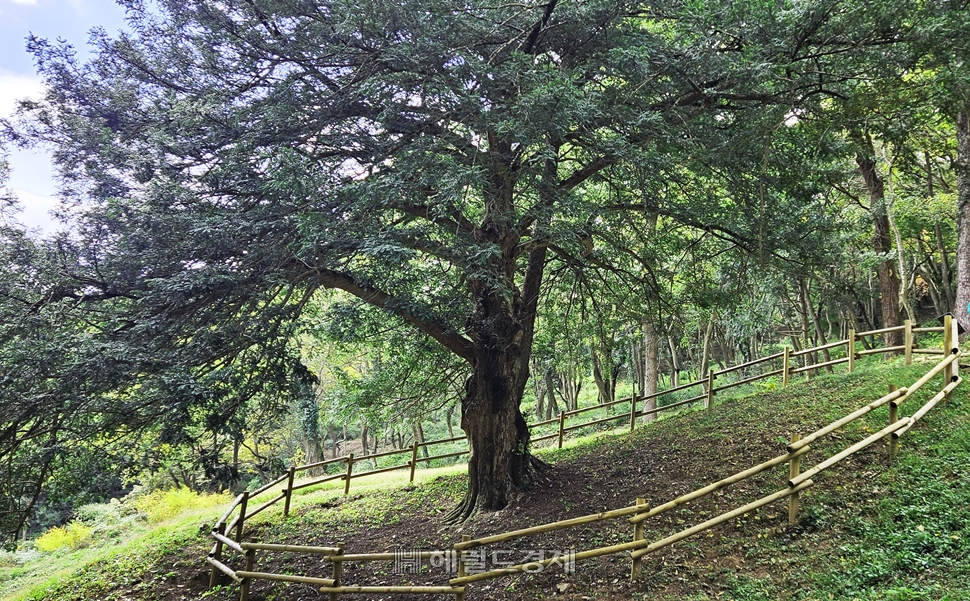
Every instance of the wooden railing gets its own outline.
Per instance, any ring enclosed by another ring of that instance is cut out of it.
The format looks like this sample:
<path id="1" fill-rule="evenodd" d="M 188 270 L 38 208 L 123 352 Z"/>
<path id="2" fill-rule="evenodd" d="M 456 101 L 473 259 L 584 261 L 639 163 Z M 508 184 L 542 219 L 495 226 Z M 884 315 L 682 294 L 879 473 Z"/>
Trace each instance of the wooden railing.
<path id="1" fill-rule="evenodd" d="M 558 423 L 558 433 L 533 439 L 537 441 L 557 437 L 561 448 L 565 432 L 629 416 L 631 430 L 635 426 L 637 417 L 704 400 L 710 410 L 717 391 L 780 375 L 786 385 L 791 375 L 847 363 L 851 372 L 859 355 L 903 351 L 908 365 L 914 353 L 929 350 L 912 348 L 915 333 L 943 332 L 943 347 L 935 352 L 944 357 L 912 385 L 892 392 L 804 437 L 793 433 L 786 453 L 652 508 L 640 497 L 630 506 L 476 539 L 466 534 L 452 549 L 420 552 L 420 558 L 445 558 L 457 564 L 458 575 L 442 586 L 344 586 L 341 581 L 343 563 L 397 560 L 396 553 L 346 554 L 343 543 L 325 547 L 243 542 L 244 522 L 278 501 L 285 500 L 283 514 L 288 516 L 293 490 L 343 478 L 347 494 L 352 478 L 408 468 L 413 482 L 416 463 L 460 455 L 466 451 L 418 459 L 418 448 L 424 446 L 462 441 L 462 437 L 414 444 L 409 448 L 354 458 L 354 455 L 292 468 L 288 473 L 254 491 L 239 495 L 217 522 L 211 534 L 215 542 L 206 560 L 212 565 L 210 587 L 224 574 L 241 585 L 241 601 L 248 601 L 250 583 L 256 579 L 312 584 L 335 601 L 340 594 L 360 593 L 371 594 L 403 593 L 455 595 L 457 601 L 463 601 L 467 585 L 478 581 L 542 569 L 563 561 L 559 556 L 476 573 L 467 574 L 468 552 L 478 547 L 609 520 L 627 518 L 634 527 L 631 541 L 577 552 L 571 558 L 572 562 L 615 553 L 630 553 L 632 579 L 639 577 L 643 556 L 775 501 L 788 498 L 790 524 L 797 520 L 800 493 L 815 484 L 811 478 L 883 438 L 890 437 L 889 452 L 892 457 L 898 452 L 898 439 L 960 384 L 956 321 L 947 316 L 943 327 L 913 328 L 912 324 L 850 335 L 847 340 L 795 352 L 786 351 L 709 374 L 707 378 L 652 395 L 658 397 L 706 384 L 705 394 L 646 411 L 637 409 L 638 402 L 650 397 L 637 397 L 560 414 L 556 420 L 547 420 L 531 427 Z M 649 542 L 644 536 L 643 522 L 653 517 L 737 483 L 784 463 L 789 464 L 789 476 L 780 490 L 658 540 Z M 889 404 L 889 425 L 802 472 L 801 460 L 811 451 L 811 443 Z M 316 554 L 333 565 L 330 578 L 255 572 L 256 551 Z M 899 417 L 898 408 L 909 398 L 942 372 L 944 387 L 910 417 Z M 904 332 L 904 346 L 856 351 L 858 339 L 896 331 Z M 566 417 L 630 402 L 631 409 L 625 413 L 566 427 Z M 411 453 L 408 463 L 353 474 L 354 462 L 404 454 Z M 345 461 L 347 472 L 295 484 L 295 473 Z M 782 367 L 717 386 L 717 377 L 781 359 Z M 844 346 L 847 356 L 817 364 L 795 365 L 798 358 Z M 285 490 L 247 513 L 249 500 L 286 481 Z M 245 569 L 233 570 L 222 558 L 226 548 L 244 556 Z M 238 507 L 238 516 L 226 522 Z"/>

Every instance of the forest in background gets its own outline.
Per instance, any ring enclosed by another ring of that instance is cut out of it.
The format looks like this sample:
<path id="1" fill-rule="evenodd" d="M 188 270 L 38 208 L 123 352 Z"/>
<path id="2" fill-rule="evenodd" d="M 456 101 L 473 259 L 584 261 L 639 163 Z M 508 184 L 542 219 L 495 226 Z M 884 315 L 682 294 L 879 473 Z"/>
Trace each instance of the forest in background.
<path id="1" fill-rule="evenodd" d="M 139 492 L 183 486 L 198 491 L 241 490 L 356 444 L 384 448 L 466 432 L 479 457 L 504 457 L 502 466 L 473 458 L 467 500 L 457 517 L 497 504 L 536 475 L 519 422 L 551 418 L 563 409 L 661 390 L 787 346 L 798 349 L 908 320 L 925 323 L 951 311 L 969 328 L 970 219 L 970 89 L 965 68 L 970 12 L 961 2 L 552 2 L 502 6 L 397 1 L 355 7 L 345 3 L 130 3 L 131 36 L 94 35 L 97 58 L 78 64 L 68 43 L 31 39 L 27 44 L 50 88 L 44 101 L 22 103 L 16 120 L 3 124 L 4 144 L 52 146 L 61 175 L 65 232 L 42 240 L 7 218 L 2 228 L 0 359 L 0 525 L 10 542 L 67 521 L 78 506 Z"/>

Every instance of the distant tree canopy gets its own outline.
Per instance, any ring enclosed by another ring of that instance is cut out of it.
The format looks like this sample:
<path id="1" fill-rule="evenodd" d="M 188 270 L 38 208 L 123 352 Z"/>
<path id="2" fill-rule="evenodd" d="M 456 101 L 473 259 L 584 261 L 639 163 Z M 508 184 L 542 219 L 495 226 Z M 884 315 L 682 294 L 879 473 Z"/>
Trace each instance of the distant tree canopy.
<path id="1" fill-rule="evenodd" d="M 916 6 L 882 3 L 563 1 L 506 3 L 423 0 L 189 2 L 162 0 L 149 9 L 138 0 L 127 3 L 131 34 L 93 36 L 97 58 L 80 64 L 69 45 L 32 38 L 28 44 L 49 87 L 46 99 L 22 106 L 23 121 L 7 134 L 16 141 L 53 144 L 66 198 L 76 204 L 73 233 L 37 249 L 10 233 L 8 251 L 37 254 L 9 259 L 11 265 L 32 264 L 36 278 L 19 271 L 6 280 L 9 340 L 30 340 L 30 352 L 4 357 L 11 386 L 5 389 L 0 456 L 37 442 L 40 469 L 83 413 L 104 436 L 135 436 L 143 424 L 162 424 L 161 439 L 176 439 L 193 423 L 211 431 L 230 431 L 240 407 L 288 390 L 300 357 L 293 343 L 298 321 L 318 289 L 340 289 L 433 341 L 467 366 L 461 423 L 471 446 L 468 495 L 453 517 L 505 507 L 513 490 L 529 487 L 543 467 L 529 454 L 529 433 L 520 410 L 548 271 L 612 274 L 652 299 L 664 294 L 663 252 L 697 243 L 690 236 L 657 238 L 650 233 L 657 219 L 696 231 L 765 265 L 818 265 L 840 224 L 831 186 L 845 178 L 844 143 L 832 99 L 849 98 L 860 81 L 896 72 Z M 61 335 L 30 326 L 42 318 Z"/>

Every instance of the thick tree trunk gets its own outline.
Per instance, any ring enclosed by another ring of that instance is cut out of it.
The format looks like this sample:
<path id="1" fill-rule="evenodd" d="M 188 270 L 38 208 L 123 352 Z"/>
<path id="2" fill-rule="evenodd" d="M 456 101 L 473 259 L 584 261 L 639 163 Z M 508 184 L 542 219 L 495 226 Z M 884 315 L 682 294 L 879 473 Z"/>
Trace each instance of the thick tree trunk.
<path id="1" fill-rule="evenodd" d="M 468 490 L 463 501 L 448 517 L 449 521 L 460 522 L 479 512 L 500 510 L 508 504 L 514 491 L 528 489 L 534 484 L 540 464 L 529 452 L 529 429 L 520 409 L 525 380 L 521 371 L 519 340 L 522 335 L 511 315 L 499 313 L 496 300 L 485 310 L 490 319 L 480 320 L 475 333 L 477 358 L 466 386 L 466 394 L 463 400 L 461 427 L 468 437 L 470 452 L 468 467 Z"/>
<path id="2" fill-rule="evenodd" d="M 512 143 L 491 131 L 487 138 L 489 150 L 487 157 L 488 179 L 484 221 L 474 232 L 479 243 L 491 245 L 498 251 L 488 269 L 494 280 L 476 278 L 469 281 L 469 292 L 474 304 L 466 325 L 472 348 L 471 374 L 466 383 L 462 407 L 461 426 L 469 440 L 468 489 L 463 500 L 446 518 L 459 523 L 478 512 L 500 510 L 508 505 L 514 491 L 529 489 L 547 465 L 531 456 L 529 448 L 530 431 L 520 409 L 529 374 L 538 303 L 545 265 L 546 247 L 542 245 L 530 251 L 520 288 L 517 279 L 521 234 L 514 226 L 516 211 L 514 203 L 516 173 L 510 166 L 516 164 Z M 558 182 L 556 160 L 550 157 L 544 165 L 544 177 L 551 186 L 540 194 L 548 206 L 555 202 L 552 182 Z M 551 217 L 547 215 L 534 221 L 533 238 L 542 238 Z M 553 149 L 560 145 L 550 140 Z"/>
<path id="3" fill-rule="evenodd" d="M 892 235 L 886 204 L 884 182 L 878 171 L 871 139 L 866 134 L 856 133 L 855 137 L 861 148 L 856 156 L 857 165 L 864 180 L 869 196 L 870 206 L 874 227 L 874 235 L 872 241 L 874 251 L 882 255 L 887 255 L 893 250 Z M 888 259 L 878 264 L 879 294 L 883 328 L 894 327 L 902 325 L 899 300 L 901 282 L 893 259 Z M 891 332 L 884 335 L 885 346 L 900 346 L 903 342 L 903 332 Z"/>
<path id="4" fill-rule="evenodd" d="M 970 331 L 970 315 L 967 310 L 970 303 L 970 105 L 966 105 L 958 114 L 956 127 L 957 143 L 957 159 L 956 163 L 958 212 L 958 235 L 956 261 L 957 290 L 954 311 L 955 315 L 965 330 Z"/>
<path id="5" fill-rule="evenodd" d="M 643 324 L 644 346 L 644 396 L 656 394 L 659 370 L 659 341 L 654 324 L 648 320 L 644 320 Z M 648 411 L 656 408 L 658 399 L 654 396 L 647 399 L 644 403 L 643 411 Z M 656 417 L 656 413 L 650 413 L 643 416 L 643 422 L 653 421 Z"/>

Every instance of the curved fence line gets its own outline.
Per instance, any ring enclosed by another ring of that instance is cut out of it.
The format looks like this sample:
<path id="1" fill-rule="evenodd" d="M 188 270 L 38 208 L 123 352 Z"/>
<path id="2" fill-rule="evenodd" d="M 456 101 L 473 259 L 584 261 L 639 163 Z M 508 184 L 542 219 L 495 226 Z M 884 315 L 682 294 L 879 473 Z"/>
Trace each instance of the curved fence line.
<path id="1" fill-rule="evenodd" d="M 716 392 L 781 374 L 785 386 L 793 374 L 812 372 L 846 362 L 851 373 L 858 357 L 869 354 L 903 351 L 907 365 L 912 362 L 912 354 L 930 349 L 914 349 L 914 333 L 943 332 L 943 347 L 935 352 L 944 358 L 909 387 L 898 389 L 802 438 L 794 433 L 786 453 L 650 509 L 643 498 L 630 506 L 477 539 L 467 535 L 451 549 L 419 552 L 418 556 L 457 564 L 458 575 L 445 586 L 341 586 L 342 565 L 346 562 L 386 561 L 400 559 L 396 553 L 345 554 L 343 543 L 328 547 L 243 542 L 244 521 L 284 499 L 284 516 L 288 516 L 293 491 L 337 479 L 344 480 L 344 493 L 348 495 L 352 478 L 408 468 L 413 482 L 417 463 L 466 454 L 468 450 L 418 458 L 418 448 L 461 441 L 464 437 L 411 444 L 409 448 L 356 457 L 352 455 L 290 468 L 286 474 L 252 492 L 245 492 L 235 498 L 210 533 L 215 542 L 205 561 L 211 565 L 210 588 L 224 575 L 241 585 L 241 601 L 248 601 L 250 583 L 255 579 L 313 584 L 335 601 L 340 594 L 379 594 L 384 593 L 449 594 L 463 601 L 467 583 L 542 569 L 551 565 L 623 552 L 631 554 L 631 579 L 640 575 L 642 556 L 694 535 L 754 509 L 785 498 L 789 501 L 789 523 L 795 523 L 799 507 L 799 493 L 813 485 L 812 477 L 883 438 L 890 437 L 889 453 L 894 457 L 898 450 L 897 439 L 963 382 L 958 373 L 957 321 L 946 315 L 943 327 L 913 328 L 909 320 L 903 326 L 850 334 L 846 340 L 794 352 L 790 349 L 740 365 L 709 372 L 706 378 L 659 392 L 561 413 L 559 418 L 533 424 L 530 428 L 558 423 L 558 432 L 532 439 L 536 441 L 557 438 L 560 449 L 567 431 L 628 417 L 631 431 L 640 417 L 703 400 L 707 409 L 712 409 Z M 556 557 L 468 575 L 471 550 L 490 544 L 627 516 L 634 528 L 633 541 L 579 552 L 567 558 Z M 744 480 L 782 463 L 789 463 L 789 477 L 783 489 L 652 543 L 644 538 L 643 521 Z M 810 444 L 888 403 L 890 409 L 888 426 L 802 472 L 800 459 L 811 450 Z M 256 552 L 288 552 L 321 555 L 332 564 L 331 578 L 276 574 L 254 571 Z M 899 418 L 898 407 L 941 372 L 945 386 L 911 417 Z M 887 348 L 856 350 L 856 344 L 861 338 L 899 331 L 904 333 L 905 345 Z M 698 386 L 705 387 L 701 395 L 652 409 L 636 409 L 639 402 Z M 620 405 L 630 403 L 630 411 L 567 427 L 568 416 Z M 412 455 L 408 463 L 356 473 L 352 469 L 358 461 L 407 454 Z M 717 386 L 717 377 L 781 359 L 782 367 Z M 347 472 L 295 484 L 295 473 L 343 462 Z M 249 500 L 286 481 L 286 486 L 279 494 L 249 512 Z M 233 570 L 222 559 L 226 548 L 245 556 L 245 569 Z M 814 364 L 809 361 L 817 353 L 845 347 L 845 357 Z M 232 521 L 225 522 L 238 507 L 239 513 Z M 796 365 L 798 357 L 803 359 L 803 366 Z M 235 529 L 235 539 L 227 535 Z"/>

